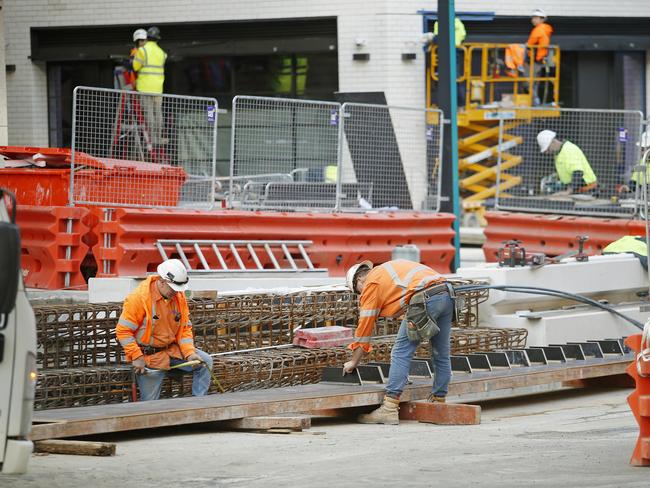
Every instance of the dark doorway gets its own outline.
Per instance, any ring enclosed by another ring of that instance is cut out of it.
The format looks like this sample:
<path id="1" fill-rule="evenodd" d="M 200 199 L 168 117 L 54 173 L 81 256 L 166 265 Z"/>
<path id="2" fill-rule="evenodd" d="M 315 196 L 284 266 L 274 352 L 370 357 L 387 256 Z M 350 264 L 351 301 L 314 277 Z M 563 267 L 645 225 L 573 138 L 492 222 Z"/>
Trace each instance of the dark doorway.
<path id="1" fill-rule="evenodd" d="M 645 111 L 645 53 L 636 51 L 627 52 L 623 51 L 562 51 L 560 79 L 560 99 L 564 107 L 591 109 L 621 109 Z"/>

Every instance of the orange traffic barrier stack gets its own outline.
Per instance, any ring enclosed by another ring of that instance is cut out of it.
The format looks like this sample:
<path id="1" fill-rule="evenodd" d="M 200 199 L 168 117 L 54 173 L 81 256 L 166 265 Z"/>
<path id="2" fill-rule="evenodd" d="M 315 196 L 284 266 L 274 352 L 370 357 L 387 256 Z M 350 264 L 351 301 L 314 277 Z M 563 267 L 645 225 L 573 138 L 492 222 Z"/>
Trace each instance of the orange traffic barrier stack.
<path id="1" fill-rule="evenodd" d="M 81 264 L 88 252 L 88 247 L 83 241 L 83 237 L 88 233 L 88 228 L 84 221 L 89 209 L 78 207 L 56 207 L 19 205 L 17 209 L 17 221 L 21 234 L 22 260 L 21 264 L 26 286 L 47 289 L 84 288 L 86 283 L 81 271 Z"/>
<path id="2" fill-rule="evenodd" d="M 519 213 L 513 212 L 487 212 L 485 216 L 488 224 L 484 232 L 486 240 L 483 246 L 484 254 L 487 262 L 494 262 L 498 261 L 497 253 L 503 242 L 511 240 L 519 240 L 528 253 L 544 253 L 550 256 L 560 255 L 577 248 L 576 235 L 586 235 L 590 238 L 585 244 L 584 250 L 587 255 L 594 255 L 601 254 L 604 247 L 625 235 L 645 235 L 643 220 L 638 221 L 612 218 L 598 218 L 564 215 Z"/>
<path id="3" fill-rule="evenodd" d="M 636 358 L 627 369 L 627 373 L 635 380 L 636 386 L 634 392 L 628 396 L 628 403 L 639 425 L 639 436 L 630 461 L 631 466 L 650 466 L 650 353 L 648 331 L 650 323 L 646 323 L 644 334 L 637 334 L 627 338 L 625 344 L 636 353 Z"/>

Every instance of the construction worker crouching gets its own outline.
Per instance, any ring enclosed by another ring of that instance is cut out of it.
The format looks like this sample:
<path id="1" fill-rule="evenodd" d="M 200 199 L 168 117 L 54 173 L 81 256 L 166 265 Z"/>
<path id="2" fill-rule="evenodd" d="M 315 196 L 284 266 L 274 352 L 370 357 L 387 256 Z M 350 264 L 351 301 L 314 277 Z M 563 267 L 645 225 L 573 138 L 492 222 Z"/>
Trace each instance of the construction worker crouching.
<path id="1" fill-rule="evenodd" d="M 193 372 L 192 395 L 197 396 L 207 395 L 211 380 L 212 358 L 204 352 L 195 348 L 189 310 L 184 292 L 187 288 L 189 278 L 183 263 L 177 259 L 169 259 L 158 266 L 156 275 L 148 277 L 125 299 L 122 312 L 115 330 L 117 339 L 124 349 L 127 361 L 132 362 L 142 401 L 159 399 L 162 382 L 171 366 L 177 365 L 190 361 L 201 361 L 199 365 L 178 367 L 180 371 Z"/>
<path id="2" fill-rule="evenodd" d="M 440 274 L 428 266 L 399 258 L 375 267 L 368 260 L 353 266 L 347 271 L 346 282 L 349 288 L 360 295 L 359 323 L 355 333 L 355 341 L 349 347 L 353 350 L 352 357 L 343 367 L 345 373 L 353 372 L 365 354 L 372 350 L 370 341 L 377 317 L 397 317 L 407 312 L 401 324 L 392 350 L 389 378 L 383 403 L 379 408 L 368 414 L 360 415 L 358 421 L 362 423 L 399 424 L 399 402 L 402 391 L 407 382 L 412 358 L 421 340 L 430 341 L 435 376 L 429 401 L 445 402 L 451 375 L 450 350 L 451 325 L 454 313 L 453 289 Z"/>
<path id="3" fill-rule="evenodd" d="M 541 153 L 554 155 L 555 168 L 561 185 L 551 192 L 557 194 L 586 193 L 591 193 L 595 191 L 598 185 L 596 176 L 593 171 L 586 157 L 580 148 L 569 141 L 562 141 L 557 138 L 557 134 L 553 131 L 549 130 L 543 130 L 537 134 L 537 140 Z"/>

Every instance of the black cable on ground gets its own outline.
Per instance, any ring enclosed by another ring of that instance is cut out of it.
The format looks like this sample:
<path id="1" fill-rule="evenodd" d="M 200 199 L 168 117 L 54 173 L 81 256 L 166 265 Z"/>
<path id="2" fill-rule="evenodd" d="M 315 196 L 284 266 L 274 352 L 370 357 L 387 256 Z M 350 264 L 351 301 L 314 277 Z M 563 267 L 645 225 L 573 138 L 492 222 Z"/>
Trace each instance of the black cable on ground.
<path id="1" fill-rule="evenodd" d="M 528 286 L 500 285 L 462 285 L 454 288 L 459 291 L 466 291 L 490 289 L 520 293 L 551 296 L 559 298 L 564 298 L 600 308 L 618 316 L 634 325 L 643 331 L 644 325 L 638 321 L 622 313 L 607 305 L 582 295 L 572 293 L 559 290 Z"/>

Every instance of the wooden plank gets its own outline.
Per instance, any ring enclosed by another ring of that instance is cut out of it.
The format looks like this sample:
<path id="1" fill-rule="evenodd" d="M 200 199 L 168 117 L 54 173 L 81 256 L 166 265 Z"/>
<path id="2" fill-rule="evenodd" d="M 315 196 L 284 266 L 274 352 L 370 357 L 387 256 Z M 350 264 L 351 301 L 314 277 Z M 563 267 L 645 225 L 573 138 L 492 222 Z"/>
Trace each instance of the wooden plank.
<path id="1" fill-rule="evenodd" d="M 33 425 L 30 439 L 35 440 L 58 438 L 186 424 L 227 420 L 249 417 L 268 416 L 291 412 L 309 412 L 317 410 L 367 406 L 380 404 L 385 392 L 381 385 L 356 385 L 314 384 L 264 390 L 256 390 L 204 396 L 153 401 L 42 411 L 42 417 L 56 422 Z M 544 365 L 456 376 L 449 387 L 449 395 L 486 394 L 495 390 L 514 389 L 579 379 L 585 379 L 624 373 L 633 356 L 629 355 L 623 357 L 600 359 L 591 359 L 577 363 Z M 403 401 L 421 400 L 428 397 L 431 387 L 431 380 L 414 380 L 412 385 L 407 386 L 402 396 Z M 34 415 L 34 422 L 42 421 L 37 411 Z"/>
<path id="2" fill-rule="evenodd" d="M 34 442 L 34 452 L 57 454 L 96 456 L 114 456 L 116 452 L 116 443 L 82 441 L 74 440 L 41 440 Z"/>
<path id="3" fill-rule="evenodd" d="M 442 425 L 480 425 L 481 407 L 476 405 L 423 402 L 417 402 L 408 402 L 400 405 L 399 419 L 404 420 L 416 420 L 420 422 L 432 423 Z"/>
<path id="4" fill-rule="evenodd" d="M 307 415 L 288 414 L 288 415 L 267 416 L 259 417 L 249 417 L 231 420 L 224 422 L 220 425 L 228 429 L 241 430 L 257 430 L 280 429 L 285 429 L 302 430 L 311 428 L 311 417 Z"/>

